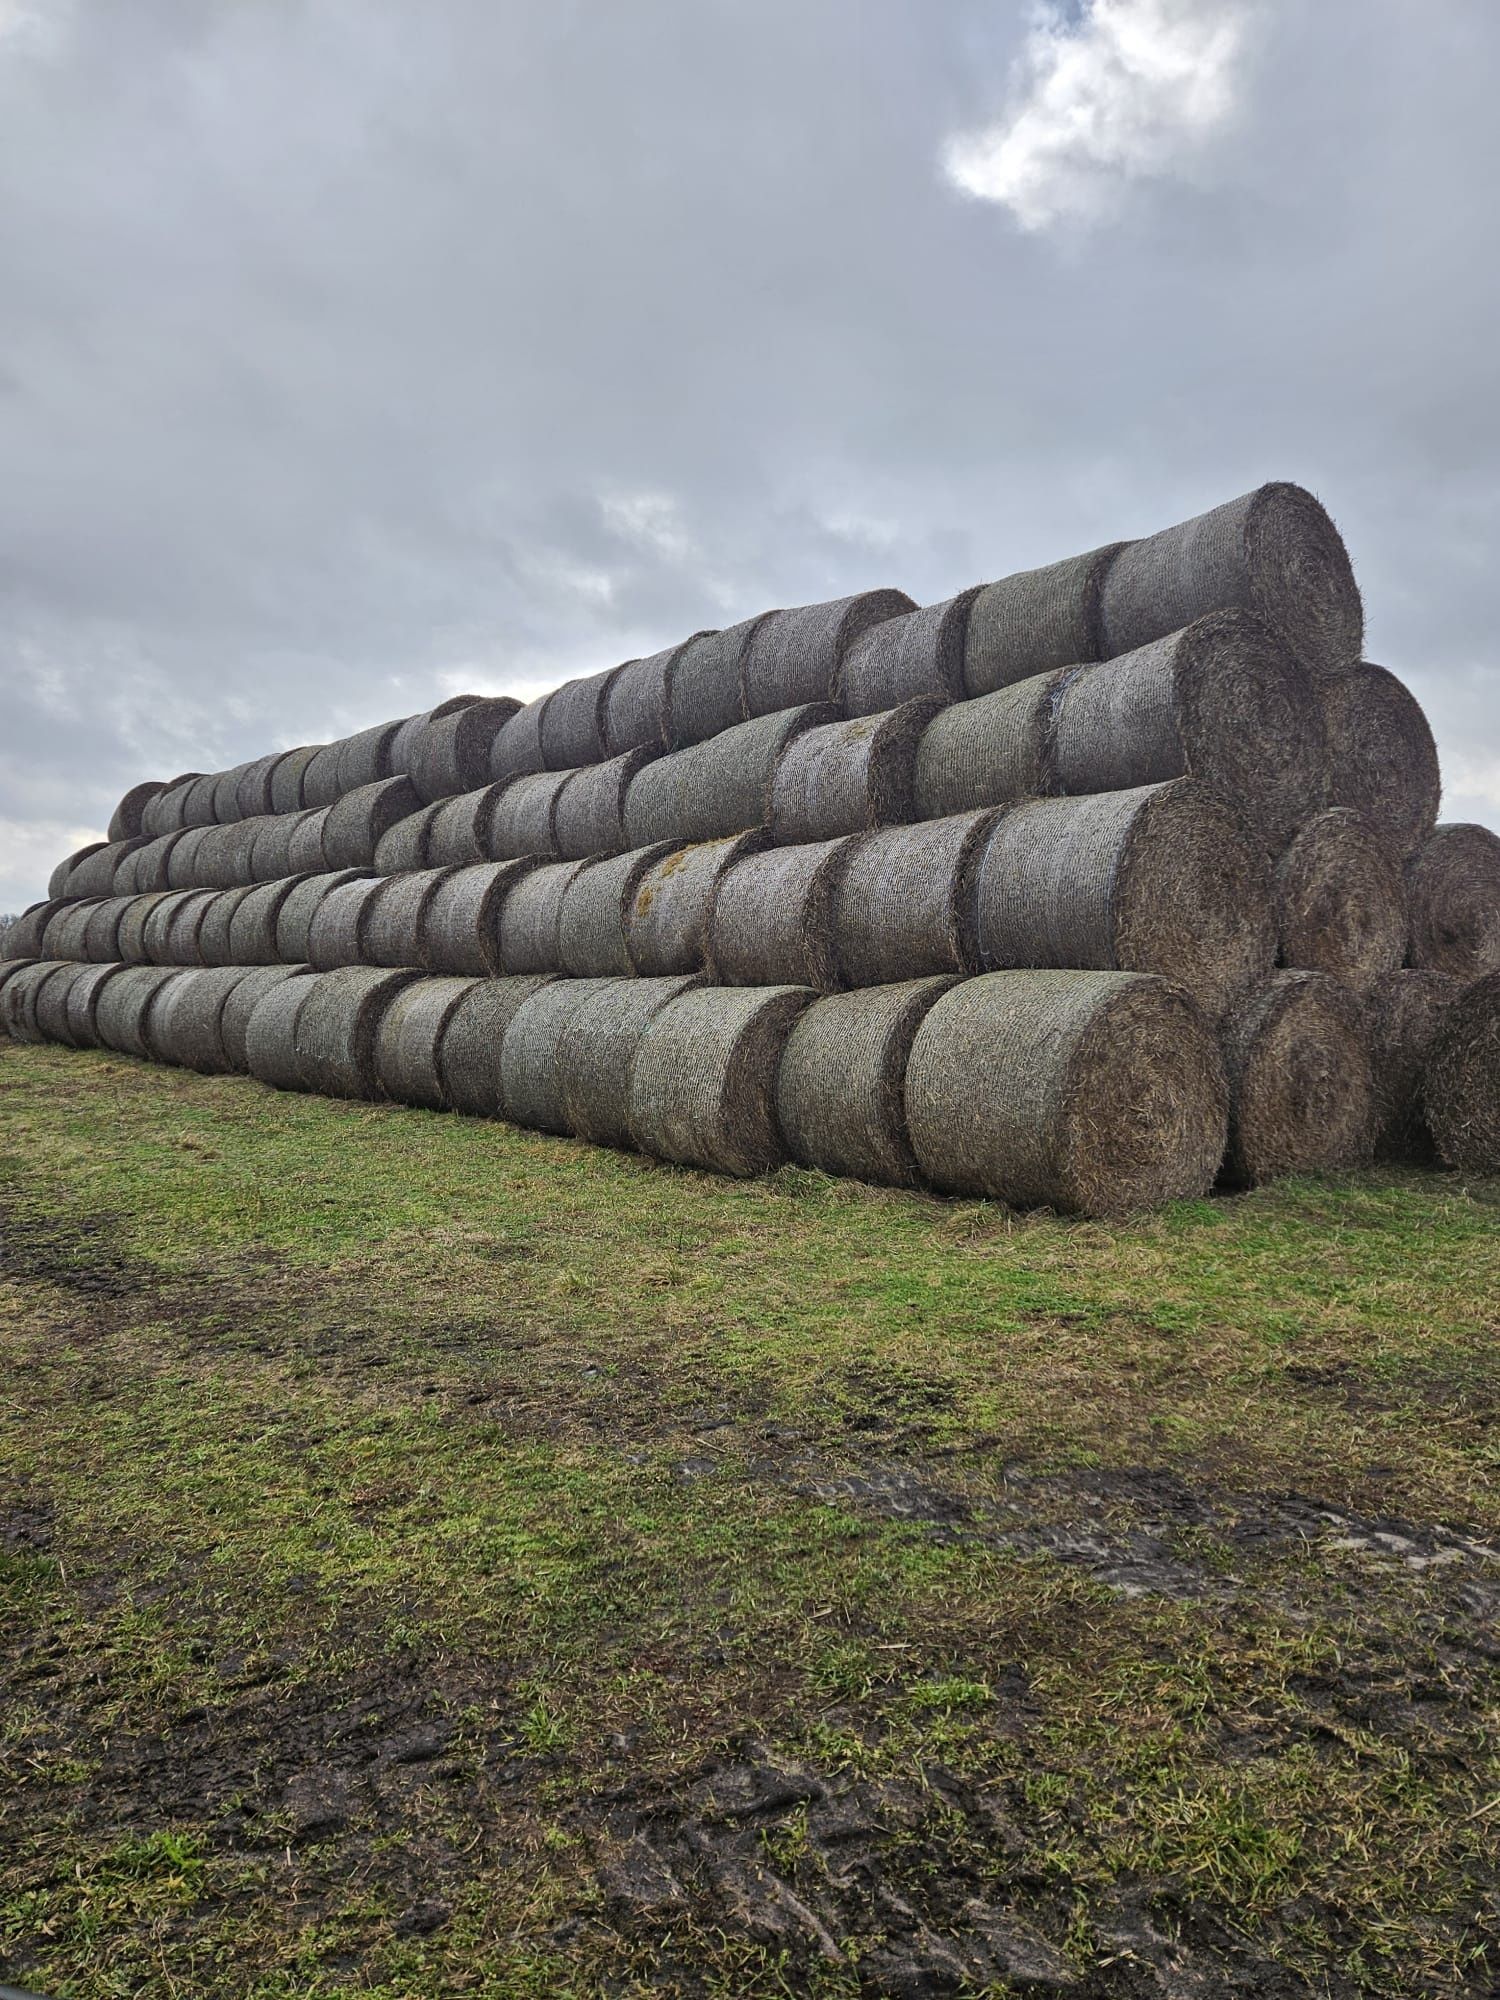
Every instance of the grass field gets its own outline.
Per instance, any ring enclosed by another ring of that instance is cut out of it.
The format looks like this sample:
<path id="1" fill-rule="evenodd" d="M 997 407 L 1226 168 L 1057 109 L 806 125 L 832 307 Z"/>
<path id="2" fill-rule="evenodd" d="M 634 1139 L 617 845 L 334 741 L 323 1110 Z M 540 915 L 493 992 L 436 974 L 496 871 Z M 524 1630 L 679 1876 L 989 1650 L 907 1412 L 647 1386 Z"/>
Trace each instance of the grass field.
<path id="1" fill-rule="evenodd" d="M 1111 1228 L 878 1191 L 795 1172 L 745 1186 L 467 1120 L 291 1097 L 92 1054 L 5 1046 L 0 1062 L 0 1977 L 57 1996 L 515 1996 L 623 1994 L 1429 1995 L 1489 1992 L 1500 1975 L 1496 1337 L 1500 1319 L 1500 1183 L 1383 1174 L 1294 1184 Z"/>

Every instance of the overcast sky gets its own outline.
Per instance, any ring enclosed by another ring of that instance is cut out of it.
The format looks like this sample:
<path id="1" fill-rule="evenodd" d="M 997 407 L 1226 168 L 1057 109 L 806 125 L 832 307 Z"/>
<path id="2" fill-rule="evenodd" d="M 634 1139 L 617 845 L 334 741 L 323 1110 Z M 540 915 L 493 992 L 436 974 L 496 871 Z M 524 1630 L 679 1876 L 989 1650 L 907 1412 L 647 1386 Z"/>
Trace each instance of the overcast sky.
<path id="1" fill-rule="evenodd" d="M 126 784 L 339 733 L 465 689 L 527 693 L 766 607 L 894 583 L 921 599 L 1180 518 L 1273 476 L 1304 481 L 1327 502 L 1350 542 L 1369 611 L 1369 655 L 1411 679 L 1443 750 L 1446 816 L 1500 823 L 1500 720 L 1492 576 L 1500 515 L 1499 7 L 1491 0 L 1080 0 L 1048 9 L 992 0 L 8 0 L 0 0 L 0 911 L 34 899 L 60 853 L 98 833 Z"/>

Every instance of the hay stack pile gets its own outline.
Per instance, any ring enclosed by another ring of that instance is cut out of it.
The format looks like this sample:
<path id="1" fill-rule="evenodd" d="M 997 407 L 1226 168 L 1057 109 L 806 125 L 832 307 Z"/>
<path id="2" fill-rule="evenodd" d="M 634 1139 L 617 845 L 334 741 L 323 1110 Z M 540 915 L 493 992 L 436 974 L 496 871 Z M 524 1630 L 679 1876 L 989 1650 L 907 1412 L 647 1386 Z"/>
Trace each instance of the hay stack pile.
<path id="1" fill-rule="evenodd" d="M 0 1023 L 12 1038 L 104 1047 L 204 1071 L 247 1071 L 275 1085 L 475 1112 L 740 1175 L 792 1160 L 830 1172 L 1102 1215 L 1385 1153 L 1493 1170 L 1500 977 L 1500 839 L 1478 827 L 1435 826 L 1440 785 L 1432 737 L 1416 701 L 1388 671 L 1362 661 L 1363 614 L 1349 559 L 1327 513 L 1301 488 L 1273 484 L 1174 528 L 972 589 L 925 609 L 893 590 L 766 614 L 518 703 L 465 697 L 345 739 L 131 789 L 101 843 L 68 857 L 4 943 Z"/>

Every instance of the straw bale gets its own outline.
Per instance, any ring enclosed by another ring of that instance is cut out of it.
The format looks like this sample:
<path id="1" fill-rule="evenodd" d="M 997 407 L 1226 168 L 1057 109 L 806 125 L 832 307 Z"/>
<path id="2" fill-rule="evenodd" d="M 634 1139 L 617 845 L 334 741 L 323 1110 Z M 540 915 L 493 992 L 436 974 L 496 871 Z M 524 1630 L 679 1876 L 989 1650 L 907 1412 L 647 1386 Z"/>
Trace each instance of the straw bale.
<path id="1" fill-rule="evenodd" d="M 594 861 L 574 875 L 565 888 L 560 909 L 558 939 L 560 970 L 570 976 L 628 976 L 634 971 L 626 925 L 639 888 L 649 870 L 668 855 L 677 851 L 670 842 L 661 844 Z"/>
<path id="2" fill-rule="evenodd" d="M 198 932 L 197 943 L 199 960 L 204 967 L 224 967 L 236 964 L 232 941 L 232 923 L 238 908 L 253 892 L 252 886 L 244 885 L 215 893 L 203 916 Z"/>
<path id="3" fill-rule="evenodd" d="M 397 1102 L 440 1109 L 446 1104 L 439 1062 L 442 1040 L 452 1016 L 477 981 L 459 977 L 416 978 L 392 999 L 381 1020 L 377 1037 L 375 1062 L 377 1083 L 383 1095 Z"/>
<path id="4" fill-rule="evenodd" d="M 479 702 L 482 697 L 464 694 L 452 697 L 426 711 L 404 719 L 397 726 L 387 753 L 389 775 L 410 775 L 417 747 L 429 724 L 443 719 Z"/>
<path id="5" fill-rule="evenodd" d="M 476 863 L 444 872 L 422 913 L 419 938 L 421 964 L 434 971 L 475 976 L 493 974 L 501 969 L 507 938 L 505 927 L 509 901 L 534 871 L 528 860 Z M 506 967 L 510 970 L 556 970 L 555 966 Z M 513 949 L 518 948 L 516 931 L 508 938 Z"/>
<path id="6" fill-rule="evenodd" d="M 292 814 L 309 808 L 310 802 L 303 796 L 306 773 L 313 760 L 326 745 L 298 746 L 284 753 L 273 769 L 270 782 L 271 810 L 277 814 Z"/>
<path id="7" fill-rule="evenodd" d="M 71 853 L 58 863 L 50 874 L 47 891 L 49 899 L 60 900 L 67 896 L 69 880 L 74 870 L 84 861 L 109 846 L 110 842 L 93 842 Z"/>
<path id="8" fill-rule="evenodd" d="M 1377 978 L 1363 997 L 1363 1019 L 1374 1090 L 1374 1152 L 1377 1159 L 1431 1165 L 1436 1157 L 1422 1099 L 1422 1086 L 1427 1063 L 1438 1031 L 1449 1009 L 1464 989 L 1461 981 L 1446 972 L 1403 968 Z"/>
<path id="9" fill-rule="evenodd" d="M 256 991 L 240 1038 L 243 1048 L 245 1069 L 259 1080 L 280 1089 L 297 1090 L 306 1089 L 298 1046 L 298 1023 L 321 979 L 330 975 L 310 974 L 262 986 Z M 238 987 L 233 998 L 237 1001 L 244 990 Z"/>
<path id="10" fill-rule="evenodd" d="M 250 1019 L 259 1000 L 269 992 L 293 980 L 307 980 L 311 969 L 304 965 L 260 965 L 242 969 L 242 976 L 227 994 L 219 1021 L 219 1032 L 227 1069 L 245 1075 L 250 1069 L 247 1041 Z"/>
<path id="11" fill-rule="evenodd" d="M 519 776 L 505 783 L 493 810 L 489 831 L 489 852 L 496 860 L 521 857 L 558 858 L 554 826 L 554 812 L 558 795 L 574 773 L 570 771 L 549 771 Z"/>
<path id="12" fill-rule="evenodd" d="M 719 877 L 709 908 L 707 954 L 710 978 L 719 985 L 798 985 L 826 991 L 838 984 L 834 916 L 837 895 L 862 837 L 857 835 L 829 841 L 767 850 L 743 857 Z"/>
<path id="13" fill-rule="evenodd" d="M 775 1111 L 775 1078 L 785 1043 L 797 1019 L 814 998 L 811 990 L 793 985 L 750 988 L 694 987 L 662 1006 L 644 1027 L 630 1072 L 628 1105 L 630 1133 L 637 1147 L 658 1157 L 729 1174 L 748 1176 L 770 1171 L 786 1157 Z"/>
<path id="14" fill-rule="evenodd" d="M 766 612 L 726 629 L 704 633 L 686 642 L 666 682 L 668 709 L 667 748 L 681 748 L 699 744 L 747 719 L 743 699 L 743 670 L 746 648 L 759 627 L 772 613 Z"/>
<path id="15" fill-rule="evenodd" d="M 305 807 L 322 810 L 332 806 L 340 796 L 339 783 L 339 764 L 343 747 L 343 739 L 335 739 L 319 748 L 303 770 L 301 784 L 302 802 Z"/>
<path id="16" fill-rule="evenodd" d="M 242 821 L 257 820 L 276 811 L 273 795 L 273 779 L 276 768 L 289 752 L 273 751 L 247 763 L 244 767 L 237 794 L 238 818 Z"/>
<path id="17" fill-rule="evenodd" d="M 439 1045 L 438 1061 L 444 1101 L 455 1111 L 483 1117 L 501 1117 L 501 1049 L 513 1014 L 535 991 L 551 982 L 552 975 L 475 980 L 449 1017 Z"/>
<path id="18" fill-rule="evenodd" d="M 778 1070 L 776 1092 L 777 1118 L 791 1159 L 832 1174 L 892 1185 L 907 1185 L 918 1177 L 905 1117 L 904 1078 L 912 1042 L 931 1005 L 956 982 L 952 976 L 943 976 L 820 997 L 803 1013 L 791 1031 Z"/>
<path id="19" fill-rule="evenodd" d="M 221 773 L 207 773 L 199 776 L 187 786 L 182 807 L 183 824 L 188 827 L 215 825 L 215 798 Z"/>
<path id="20" fill-rule="evenodd" d="M 141 954 L 145 962 L 159 966 L 177 963 L 172 950 L 171 933 L 174 922 L 185 906 L 191 908 L 195 900 L 201 898 L 204 892 L 189 890 L 175 890 L 153 899 L 150 908 L 145 912 L 140 926 Z M 122 921 L 122 942 L 127 926 Z"/>
<path id="21" fill-rule="evenodd" d="M 1238 608 L 1259 613 L 1313 676 L 1338 676 L 1359 660 L 1363 637 L 1363 608 L 1348 553 L 1331 518 L 1316 499 L 1298 485 L 1271 483 L 1191 520 L 1125 546 L 1106 569 L 1099 599 L 1104 656 L 1122 655 L 1219 609 Z"/>
<path id="22" fill-rule="evenodd" d="M 659 856 L 637 877 L 632 898 L 626 905 L 626 936 L 631 961 L 639 975 L 661 977 L 702 971 L 706 965 L 710 906 L 720 876 L 744 857 L 764 847 L 766 837 L 758 831 L 724 839 L 681 845 L 664 841 L 649 850 Z"/>
<path id="23" fill-rule="evenodd" d="M 30 906 L 11 924 L 0 947 L 6 959 L 35 959 L 40 958 L 42 937 L 47 923 L 57 909 L 63 906 L 60 899 L 49 899 Z"/>
<path id="24" fill-rule="evenodd" d="M 143 806 L 141 817 L 141 832 L 149 838 L 180 830 L 186 823 L 182 816 L 190 787 L 201 774 L 185 773 L 164 782 L 162 789 Z"/>
<path id="25" fill-rule="evenodd" d="M 37 986 L 34 998 L 34 1016 L 36 1029 L 42 1041 L 63 1046 L 75 1046 L 69 1012 L 70 997 L 81 979 L 97 981 L 99 969 L 78 961 L 68 961 L 56 972 Z"/>
<path id="26" fill-rule="evenodd" d="M 1189 778 L 1084 798 L 1026 801 L 1004 812 L 986 846 L 976 874 L 975 912 L 979 960 L 985 970 L 1037 967 L 1155 972 L 1185 987 L 1212 1020 L 1222 1018 L 1272 967 L 1277 942 L 1268 867 L 1243 822 L 1214 795 Z"/>
<path id="27" fill-rule="evenodd" d="M 117 934 L 117 950 L 119 959 L 126 963 L 142 964 L 150 962 L 146 946 L 145 932 L 147 923 L 158 906 L 169 898 L 185 892 L 158 890 L 139 894 L 127 899 L 127 906 L 121 917 Z"/>
<path id="28" fill-rule="evenodd" d="M 500 1053 L 501 1114 L 511 1122 L 538 1131 L 562 1133 L 568 1130 L 562 1107 L 562 1079 L 558 1059 L 559 1041 L 581 1006 L 601 991 L 625 982 L 560 978 L 541 987 L 517 1007 L 505 1031 Z"/>
<path id="29" fill-rule="evenodd" d="M 165 856 L 165 872 L 168 886 L 175 890 L 196 887 L 197 855 L 212 829 L 207 825 L 196 824 L 181 832 L 173 841 Z"/>
<path id="30" fill-rule="evenodd" d="M 559 924 L 562 899 L 568 886 L 585 863 L 559 862 L 533 867 L 511 885 L 501 901 L 498 922 L 499 968 L 508 974 L 556 972 L 560 967 Z"/>
<path id="31" fill-rule="evenodd" d="M 840 980 L 850 986 L 884 985 L 939 974 L 975 971 L 974 873 L 998 817 L 992 813 L 958 814 L 912 826 L 877 830 L 862 837 L 853 851 L 834 903 L 834 932 Z"/>
<path id="32" fill-rule="evenodd" d="M 398 821 L 383 834 L 375 849 L 373 865 L 382 876 L 430 867 L 430 839 L 437 816 L 458 801 L 439 801 L 422 807 Z"/>
<path id="33" fill-rule="evenodd" d="M 1428 721 L 1414 697 L 1392 673 L 1366 662 L 1339 679 L 1325 683 L 1321 690 L 1328 751 L 1328 803 L 1355 808 L 1371 820 L 1403 860 L 1415 853 L 1434 830 L 1441 789 L 1437 752 Z"/>
<path id="34" fill-rule="evenodd" d="M 80 1048 L 96 1048 L 102 1046 L 98 1026 L 98 1005 L 105 984 L 124 969 L 117 963 L 102 963 L 79 968 L 66 993 L 66 1039 L 72 1046 Z"/>
<path id="35" fill-rule="evenodd" d="M 778 761 L 772 779 L 769 816 L 771 838 L 779 845 L 805 843 L 909 821 L 916 816 L 914 787 L 918 747 L 927 728 L 942 707 L 934 700 L 916 699 L 882 714 L 864 715 L 811 728 L 794 737 Z"/>
<path id="36" fill-rule="evenodd" d="M 1101 657 L 1099 602 L 1104 574 L 1125 544 L 1115 543 L 1034 570 L 1017 573 L 981 587 L 973 600 L 965 636 L 964 687 L 970 698 L 988 695 L 1008 686 Z"/>
<path id="37" fill-rule="evenodd" d="M 335 888 L 367 876 L 368 871 L 350 870 L 339 872 L 317 872 L 301 876 L 282 902 L 276 917 L 276 938 L 278 955 L 284 963 L 304 963 L 309 961 L 310 930 L 316 912 L 323 898 Z"/>
<path id="38" fill-rule="evenodd" d="M 547 693 L 526 704 L 505 724 L 492 745 L 488 775 L 493 782 L 500 782 L 537 773 L 546 769 L 542 745 L 542 725 L 552 694 Z"/>
<path id="39" fill-rule="evenodd" d="M 162 994 L 153 1014 L 153 1040 L 156 1059 L 204 1074 L 228 1074 L 233 1070 L 223 1042 L 223 1016 L 229 997 L 246 975 L 244 967 L 218 966 L 187 971 Z"/>
<path id="40" fill-rule="evenodd" d="M 633 777 L 661 753 L 654 747 L 642 747 L 568 774 L 556 798 L 552 821 L 552 833 L 556 851 L 563 859 L 585 859 L 622 852 L 628 845 L 625 824 L 625 803 Z"/>
<path id="41" fill-rule="evenodd" d="M 243 966 L 278 963 L 277 924 L 281 908 L 298 882 L 309 878 L 287 876 L 279 879 L 254 885 L 237 900 L 229 915 L 227 963 Z"/>
<path id="42" fill-rule="evenodd" d="M 627 791 L 624 816 L 626 838 L 633 848 L 658 840 L 707 841 L 765 825 L 769 813 L 771 787 L 777 765 L 788 745 L 804 731 L 836 719 L 836 711 L 828 704 L 810 704 L 757 718 L 728 729 L 711 740 L 654 760 L 632 775 Z"/>
<path id="43" fill-rule="evenodd" d="M 1082 669 L 1060 684 L 1053 710 L 1049 759 L 1051 788 L 1069 795 L 1118 790 L 1190 774 L 1216 790 L 1254 826 L 1268 851 L 1277 853 L 1327 794 L 1328 766 L 1320 703 L 1311 684 L 1286 646 L 1256 614 L 1233 610 L 1215 613 L 1128 654 Z"/>
<path id="44" fill-rule="evenodd" d="M 758 622 L 748 639 L 740 666 L 743 709 L 748 719 L 771 715 L 805 703 L 834 703 L 845 658 L 853 645 L 872 625 L 917 610 L 914 600 L 898 590 L 876 589 L 833 601 L 774 611 Z"/>
<path id="45" fill-rule="evenodd" d="M 1215 1040 L 1188 998 L 1164 980 L 1147 975 L 1064 970 L 1025 970 L 963 981 L 935 1001 L 916 1032 L 906 1070 L 904 1099 L 912 1148 L 925 1177 L 944 1192 L 989 1196 L 1016 1207 L 1048 1206 L 1066 1213 L 1113 1217 L 1209 1192 L 1224 1148 L 1227 1114 L 1225 1079 Z"/>
<path id="46" fill-rule="evenodd" d="M 234 878 L 239 854 L 253 848 L 254 831 L 247 840 L 243 821 L 229 824 L 217 824 L 203 830 L 188 848 L 191 879 L 182 885 L 203 889 L 225 888 L 236 885 Z"/>
<path id="47" fill-rule="evenodd" d="M 365 929 L 374 901 L 386 887 L 388 878 L 368 876 L 341 883 L 319 899 L 309 924 L 306 958 L 318 972 L 365 964 L 369 961 L 365 940 Z"/>
<path id="48" fill-rule="evenodd" d="M 546 769 L 554 771 L 569 771 L 598 762 L 607 755 L 605 725 L 609 691 L 620 669 L 617 667 L 563 683 L 548 700 L 539 723 L 540 742 Z"/>
<path id="49" fill-rule="evenodd" d="M 520 714 L 520 704 L 509 698 L 486 698 L 469 703 L 465 707 L 430 719 L 412 746 L 409 776 L 419 801 L 428 802 L 476 790 L 492 780 L 491 758 L 511 719 Z"/>
<path id="50" fill-rule="evenodd" d="M 380 1023 L 389 1004 L 416 975 L 409 971 L 347 966 L 319 974 L 309 982 L 312 990 L 296 1017 L 295 1046 L 302 1087 L 326 1096 L 364 1098 L 377 1095 L 375 1056 Z"/>
<path id="51" fill-rule="evenodd" d="M 346 796 L 392 777 L 391 750 L 401 724 L 394 720 L 365 729 L 343 739 L 339 747 L 338 774 L 340 796 Z"/>
<path id="52" fill-rule="evenodd" d="M 144 833 L 143 816 L 148 803 L 157 797 L 165 788 L 163 782 L 154 780 L 138 784 L 126 791 L 117 805 L 108 825 L 108 838 L 112 842 L 139 837 Z"/>
<path id="53" fill-rule="evenodd" d="M 1404 963 L 1407 933 L 1406 897 L 1401 867 L 1373 826 L 1363 816 L 1347 808 L 1331 808 L 1310 817 L 1280 857 L 1273 875 L 1273 891 L 1280 942 L 1280 963 L 1290 968 L 1322 970 L 1360 993 Z"/>
<path id="54" fill-rule="evenodd" d="M 14 976 L 27 966 L 36 963 L 31 959 L 0 959 L 0 990 Z M 0 1010 L 0 1036 L 4 1036 L 3 1010 Z"/>
<path id="55" fill-rule="evenodd" d="M 239 801 L 239 788 L 249 768 L 248 763 L 241 763 L 219 774 L 215 780 L 213 796 L 214 824 L 227 825 L 235 823 L 242 817 Z"/>
<path id="56" fill-rule="evenodd" d="M 115 892 L 127 896 L 167 887 L 167 856 L 181 835 L 175 832 L 166 835 L 146 838 L 128 854 L 115 870 Z"/>
<path id="57" fill-rule="evenodd" d="M 1446 971 L 1467 982 L 1500 970 L 1500 837 L 1484 826 L 1450 823 L 1438 826 L 1409 862 L 1406 873 L 1413 966 Z"/>
<path id="58" fill-rule="evenodd" d="M 154 965 L 130 965 L 119 969 L 114 977 L 104 982 L 96 998 L 95 1023 L 98 1046 L 149 1060 L 156 1060 L 153 1017 L 162 997 L 172 984 L 186 975 L 180 968 Z"/>
<path id="59" fill-rule="evenodd" d="M 118 962 L 124 957 L 120 947 L 122 926 L 134 900 L 126 895 L 100 899 L 94 907 L 85 933 L 83 958 L 99 964 Z"/>
<path id="60" fill-rule="evenodd" d="M 117 875 L 123 864 L 146 843 L 141 840 L 133 840 L 105 843 L 75 862 L 67 877 L 66 893 L 69 898 L 95 897 L 114 893 Z"/>
<path id="61" fill-rule="evenodd" d="M 597 1144 L 626 1149 L 631 1143 L 629 1116 L 630 1072 L 642 1034 L 660 1008 L 697 983 L 697 974 L 657 979 L 628 978 L 562 981 L 559 985 L 590 988 L 563 1018 L 556 1057 L 558 1128 Z"/>
<path id="62" fill-rule="evenodd" d="M 493 838 L 494 817 L 507 787 L 503 783 L 492 783 L 440 803 L 432 809 L 425 866 L 463 866 L 505 858 L 495 852 Z"/>
<path id="63" fill-rule="evenodd" d="M 442 883 L 452 871 L 430 869 L 410 871 L 387 877 L 371 885 L 374 893 L 365 906 L 358 953 L 346 961 L 394 968 L 419 969 L 425 965 L 424 920 Z"/>
<path id="64" fill-rule="evenodd" d="M 250 862 L 256 882 L 273 882 L 300 872 L 321 872 L 321 838 L 318 842 L 319 858 L 316 869 L 298 871 L 292 863 L 292 843 L 300 827 L 318 815 L 311 809 L 266 817 L 256 824 Z"/>
<path id="65" fill-rule="evenodd" d="M 1364 1020 L 1358 1000 L 1336 980 L 1317 971 L 1283 970 L 1273 974 L 1252 991 L 1225 1025 L 1224 1048 L 1231 1093 L 1231 1121 L 1223 1178 L 1232 1186 L 1257 1186 L 1284 1175 L 1339 1171 L 1365 1163 L 1372 1152 L 1375 1124 L 1374 1081 Z"/>
<path id="66" fill-rule="evenodd" d="M 52 980 L 71 976 L 77 967 L 70 962 L 42 959 L 25 963 L 15 968 L 0 986 L 0 1033 L 17 1043 L 40 1044 L 47 1039 L 38 1019 L 38 1001 L 43 987 Z"/>
<path id="67" fill-rule="evenodd" d="M 156 962 L 186 967 L 201 964 L 200 934 L 204 920 L 218 892 L 210 890 L 187 891 L 167 918 L 164 933 L 158 932 L 162 956 Z"/>
<path id="68" fill-rule="evenodd" d="M 380 838 L 422 805 L 408 779 L 403 776 L 376 781 L 342 796 L 328 811 L 321 841 L 326 865 L 332 868 L 372 867 Z"/>
<path id="69" fill-rule="evenodd" d="M 1500 1170 L 1500 973 L 1491 973 L 1470 985 L 1450 1006 L 1435 1038 L 1426 1067 L 1422 1090 L 1423 1103 L 1439 1159 L 1447 1166 L 1466 1173 L 1492 1175 Z"/>
<path id="70" fill-rule="evenodd" d="M 1050 764 L 1051 723 L 1061 692 L 1077 668 L 1044 673 L 943 709 L 931 719 L 917 746 L 913 779 L 915 815 L 922 820 L 1006 804 L 1053 789 Z"/>
<path id="71" fill-rule="evenodd" d="M 83 961 L 87 959 L 86 940 L 87 925 L 103 899 L 91 899 L 62 902 L 53 909 L 42 926 L 39 955 L 46 959 L 60 961 Z"/>
<path id="72" fill-rule="evenodd" d="M 290 834 L 287 845 L 288 873 L 307 874 L 327 872 L 331 866 L 326 853 L 326 831 L 331 808 L 325 806 L 310 810 L 299 817 Z"/>
<path id="73" fill-rule="evenodd" d="M 976 586 L 946 601 L 882 620 L 863 632 L 848 648 L 837 677 L 836 698 L 849 716 L 880 714 L 915 699 L 931 699 L 943 704 L 964 697 L 964 666 L 968 621 L 979 590 Z"/>
<path id="74" fill-rule="evenodd" d="M 605 697 L 605 750 L 611 758 L 638 748 L 659 751 L 684 746 L 672 737 L 672 690 L 678 665 L 690 645 L 713 635 L 702 630 L 687 640 L 643 658 L 631 660 L 617 669 Z M 737 666 L 731 676 L 735 692 L 736 711 L 728 721 L 743 720 L 737 709 L 738 679 Z"/>

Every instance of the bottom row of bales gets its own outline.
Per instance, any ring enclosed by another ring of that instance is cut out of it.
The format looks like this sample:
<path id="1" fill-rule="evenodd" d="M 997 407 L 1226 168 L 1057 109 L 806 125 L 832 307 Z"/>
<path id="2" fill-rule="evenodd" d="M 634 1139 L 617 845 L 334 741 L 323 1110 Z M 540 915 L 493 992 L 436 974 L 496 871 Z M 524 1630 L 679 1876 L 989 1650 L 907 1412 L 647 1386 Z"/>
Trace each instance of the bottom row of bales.
<path id="1" fill-rule="evenodd" d="M 1246 1186 L 1289 1172 L 1357 1166 L 1385 1139 L 1408 1143 L 1429 1120 L 1449 1164 L 1495 1165 L 1495 1080 L 1500 1071 L 1500 977 L 1482 981 L 1442 1010 L 1414 986 L 1374 1050 L 1366 1016 L 1340 984 L 1316 972 L 1281 972 L 1264 984 L 1220 1039 L 1185 993 L 1153 974 L 1018 970 L 969 978 L 935 977 L 820 996 L 804 986 L 716 987 L 698 977 L 436 977 L 383 968 L 282 966 L 181 968 L 40 960 L 0 967 L 0 1024 L 12 1039 L 101 1047 L 206 1073 L 246 1073 L 276 1087 L 450 1109 L 745 1177 L 790 1161 L 839 1175 L 1105 1216 L 1207 1193 L 1219 1177 Z"/>

